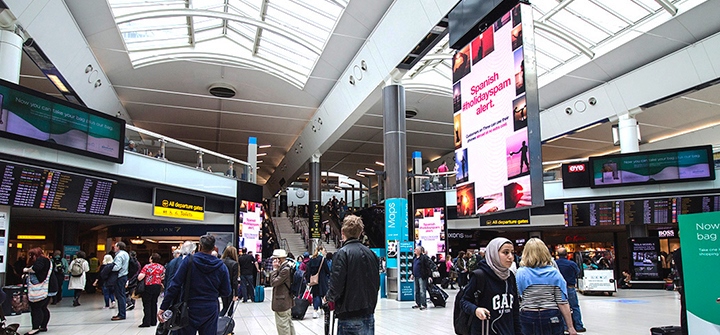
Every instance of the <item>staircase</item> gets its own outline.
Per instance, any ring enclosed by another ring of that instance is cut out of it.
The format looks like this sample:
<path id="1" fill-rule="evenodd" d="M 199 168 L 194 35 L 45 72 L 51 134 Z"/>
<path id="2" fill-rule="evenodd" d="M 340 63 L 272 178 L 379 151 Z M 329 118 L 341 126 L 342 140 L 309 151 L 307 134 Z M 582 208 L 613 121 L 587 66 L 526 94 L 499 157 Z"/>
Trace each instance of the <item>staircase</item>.
<path id="1" fill-rule="evenodd" d="M 302 238 L 303 233 L 296 233 L 290 220 L 290 218 L 284 217 L 272 217 L 276 224 L 277 230 L 279 233 L 279 239 L 287 241 L 287 246 L 282 245 L 281 241 L 281 247 L 285 247 L 287 252 L 291 252 L 296 257 L 303 254 L 304 252 L 308 250 L 305 243 Z M 335 253 L 337 250 L 335 247 L 334 243 L 326 244 L 323 239 L 321 242 L 325 249 L 329 252 Z M 300 224 L 301 230 L 307 234 L 307 219 L 299 219 L 305 221 Z"/>

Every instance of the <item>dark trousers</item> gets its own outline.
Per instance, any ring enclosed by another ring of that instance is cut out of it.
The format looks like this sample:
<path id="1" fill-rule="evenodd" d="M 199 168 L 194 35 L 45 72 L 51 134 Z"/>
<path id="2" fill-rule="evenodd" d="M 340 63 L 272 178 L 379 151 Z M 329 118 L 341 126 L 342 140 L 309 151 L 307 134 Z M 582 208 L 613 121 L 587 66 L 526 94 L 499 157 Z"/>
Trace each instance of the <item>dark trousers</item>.
<path id="1" fill-rule="evenodd" d="M 74 304 L 80 305 L 79 304 L 79 299 L 83 290 L 81 289 L 74 289 Z"/>
<path id="2" fill-rule="evenodd" d="M 188 326 L 177 331 L 177 335 L 217 335 L 217 326 L 219 307 L 217 303 L 213 303 L 207 304 L 203 303 L 189 308 L 189 315 L 190 321 Z"/>
<path id="3" fill-rule="evenodd" d="M 50 318 L 50 313 L 48 307 L 50 300 L 50 296 L 38 302 L 31 302 L 29 303 L 31 311 L 31 317 L 32 329 L 47 328 L 48 323 Z"/>
<path id="4" fill-rule="evenodd" d="M 157 314 L 158 308 L 157 304 L 158 300 L 161 290 L 161 285 L 145 285 L 145 291 L 142 295 L 143 310 L 144 314 L 142 321 L 142 325 L 157 326 Z"/>
<path id="5" fill-rule="evenodd" d="M 52 297 L 51 296 L 52 302 L 52 304 L 56 304 L 62 300 L 62 287 L 64 280 L 64 274 L 55 272 L 53 272 L 56 277 L 57 282 L 58 284 L 59 290 L 58 294 Z"/>
<path id="6" fill-rule="evenodd" d="M 242 287 L 242 291 L 243 301 L 250 300 L 252 303 L 254 300 L 254 289 L 255 287 L 252 275 L 242 275 L 241 277 Z"/>
<path id="7" fill-rule="evenodd" d="M 222 310 L 220 310 L 219 316 L 223 316 L 227 314 L 229 312 L 231 315 L 233 312 L 233 306 L 234 302 L 233 300 L 234 296 L 230 296 L 228 297 L 221 297 L 222 303 Z"/>

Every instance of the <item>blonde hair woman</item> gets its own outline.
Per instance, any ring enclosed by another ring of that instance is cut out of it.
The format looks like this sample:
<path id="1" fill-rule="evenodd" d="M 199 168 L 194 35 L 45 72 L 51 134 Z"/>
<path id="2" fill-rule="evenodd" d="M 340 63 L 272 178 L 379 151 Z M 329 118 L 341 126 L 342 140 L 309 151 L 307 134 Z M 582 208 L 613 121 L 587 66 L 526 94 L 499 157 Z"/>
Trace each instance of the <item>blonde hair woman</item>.
<path id="1" fill-rule="evenodd" d="M 573 325 L 568 302 L 567 289 L 567 284 L 558 269 L 554 265 L 552 257 L 547 247 L 543 241 L 537 238 L 531 238 L 526 244 L 523 251 L 521 263 L 516 275 L 518 293 L 521 297 L 520 310 L 520 324 L 523 335 L 563 335 L 564 327 L 561 317 L 565 320 L 569 334 L 576 335 L 577 333 Z"/>

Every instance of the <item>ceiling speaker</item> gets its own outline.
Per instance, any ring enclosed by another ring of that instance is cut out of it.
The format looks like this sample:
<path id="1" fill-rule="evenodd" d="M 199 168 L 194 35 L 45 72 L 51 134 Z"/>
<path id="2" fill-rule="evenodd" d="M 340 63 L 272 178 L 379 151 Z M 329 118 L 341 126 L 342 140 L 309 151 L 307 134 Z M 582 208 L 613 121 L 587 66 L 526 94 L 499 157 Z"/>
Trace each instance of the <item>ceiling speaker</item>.
<path id="1" fill-rule="evenodd" d="M 235 88 L 228 84 L 224 83 L 217 83 L 219 84 L 214 84 L 210 86 L 209 91 L 209 93 L 213 95 L 214 96 L 224 98 L 230 98 L 235 96 L 236 92 Z"/>

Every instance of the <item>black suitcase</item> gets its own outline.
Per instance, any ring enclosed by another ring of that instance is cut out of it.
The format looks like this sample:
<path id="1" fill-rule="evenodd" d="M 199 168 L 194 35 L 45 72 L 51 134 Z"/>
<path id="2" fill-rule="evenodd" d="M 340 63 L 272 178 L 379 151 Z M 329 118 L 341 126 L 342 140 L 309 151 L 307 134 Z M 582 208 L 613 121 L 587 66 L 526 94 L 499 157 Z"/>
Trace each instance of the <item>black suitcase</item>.
<path id="1" fill-rule="evenodd" d="M 449 286 L 450 281 L 449 278 L 443 278 L 441 282 L 441 285 L 442 289 L 447 289 Z"/>
<path id="2" fill-rule="evenodd" d="M 650 329 L 651 333 L 651 335 L 678 335 L 682 334 L 682 330 L 680 326 L 663 326 L 661 327 L 654 327 Z"/>
<path id="3" fill-rule="evenodd" d="M 448 296 L 448 294 L 439 287 L 436 285 L 432 285 L 429 290 L 430 294 L 430 299 L 434 306 L 437 307 L 445 307 Z"/>
<path id="4" fill-rule="evenodd" d="M 238 306 L 237 302 L 234 302 L 230 310 L 229 309 L 228 315 L 220 316 L 218 319 L 217 331 L 217 335 L 227 335 L 234 334 L 234 330 L 235 324 L 233 317 L 233 315 Z"/>
<path id="5" fill-rule="evenodd" d="M 306 313 L 309 306 L 310 306 L 310 302 L 306 299 L 296 297 L 295 299 L 294 297 L 294 305 L 291 310 L 291 315 L 292 319 L 299 320 L 305 319 L 304 318 Z"/>

